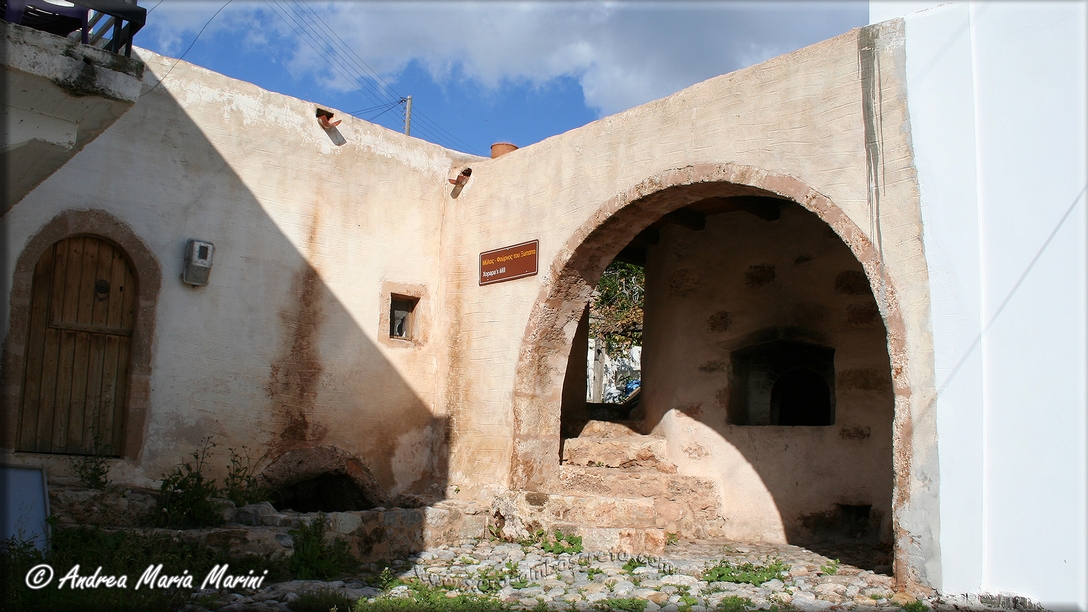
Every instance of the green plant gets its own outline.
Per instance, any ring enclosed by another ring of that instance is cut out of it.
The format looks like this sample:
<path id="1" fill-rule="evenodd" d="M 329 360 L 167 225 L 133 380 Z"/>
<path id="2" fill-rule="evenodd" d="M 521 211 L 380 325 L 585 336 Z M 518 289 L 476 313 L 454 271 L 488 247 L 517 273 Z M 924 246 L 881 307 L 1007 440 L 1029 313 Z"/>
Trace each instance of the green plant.
<path id="1" fill-rule="evenodd" d="M 72 466 L 79 479 L 81 485 L 89 489 L 104 490 L 108 484 L 108 475 L 110 470 L 107 457 L 96 453 L 71 459 Z M 97 442 L 94 449 L 97 451 Z"/>
<path id="2" fill-rule="evenodd" d="M 347 543 L 339 538 L 327 543 L 325 535 L 328 527 L 328 522 L 324 514 L 320 514 L 314 520 L 296 530 L 289 531 L 294 543 L 294 550 L 289 566 L 298 579 L 329 579 L 337 575 L 351 571 L 357 567 L 358 561 L 349 552 Z"/>
<path id="3" fill-rule="evenodd" d="M 384 592 L 388 591 L 393 588 L 400 585 L 405 584 L 387 565 L 381 571 L 378 578 L 378 587 Z"/>
<path id="4" fill-rule="evenodd" d="M 666 546 L 675 545 L 679 543 L 679 537 L 677 533 L 671 532 L 666 532 Z"/>
<path id="5" fill-rule="evenodd" d="M 837 574 L 839 570 L 840 566 L 840 561 L 837 559 L 833 559 L 824 564 L 820 568 L 820 570 L 823 574 L 832 576 Z"/>
<path id="6" fill-rule="evenodd" d="M 721 600 L 717 607 L 717 612 L 746 612 L 753 607 L 753 603 L 750 599 L 737 596 L 727 596 Z"/>
<path id="7" fill-rule="evenodd" d="M 901 605 L 901 609 L 906 612 L 925 612 L 930 608 L 920 601 L 916 600 L 909 603 L 902 606 Z"/>
<path id="8" fill-rule="evenodd" d="M 785 572 L 789 570 L 789 566 L 778 559 L 763 564 L 755 564 L 748 562 L 735 565 L 729 561 L 721 560 L 703 573 L 703 580 L 710 582 L 723 582 L 746 583 L 758 586 L 772 579 L 780 579 L 784 577 Z"/>
<path id="9" fill-rule="evenodd" d="M 467 594 L 460 594 L 455 597 L 447 597 L 447 590 L 428 586 L 414 580 L 405 583 L 409 588 L 404 597 L 381 597 L 371 601 L 360 599 L 355 605 L 353 612 L 510 612 L 511 606 L 490 597 Z"/>
<path id="10" fill-rule="evenodd" d="M 588 579 L 592 581 L 596 577 L 594 576 L 600 575 L 604 573 L 601 569 L 594 567 L 587 568 Z"/>
<path id="11" fill-rule="evenodd" d="M 331 590 L 319 589 L 299 593 L 299 597 L 295 601 L 288 603 L 288 608 L 294 612 L 332 612 L 332 610 L 350 612 L 355 602 L 341 593 Z"/>
<path id="12" fill-rule="evenodd" d="M 193 462 L 186 461 L 175 466 L 174 472 L 168 476 L 164 474 L 162 483 L 160 487 L 159 510 L 153 521 L 157 526 L 179 529 L 220 525 L 224 521 L 219 507 L 210 499 L 219 492 L 214 480 L 206 478 L 203 473 L 210 450 L 216 446 L 209 438 L 205 438 L 198 449 L 192 452 Z"/>
<path id="13" fill-rule="evenodd" d="M 594 609 L 602 611 L 614 611 L 618 610 L 626 612 L 643 612 L 648 602 L 645 600 L 637 598 L 609 598 L 600 601 L 594 604 Z"/>
<path id="14" fill-rule="evenodd" d="M 616 357 L 622 350 L 641 343 L 645 286 L 645 272 L 642 266 L 615 261 L 606 267 L 597 284 L 591 305 L 590 322 L 590 336 L 602 341 L 606 353 L 611 357 Z"/>
<path id="15" fill-rule="evenodd" d="M 635 569 L 646 566 L 646 563 L 639 557 L 632 557 L 627 560 L 622 567 L 622 568 L 626 573 L 631 574 Z"/>
<path id="16" fill-rule="evenodd" d="M 242 456 L 233 448 L 228 448 L 230 455 L 230 463 L 228 467 L 227 474 L 224 479 L 223 496 L 232 501 L 238 507 L 268 499 L 268 493 L 252 473 L 252 463 L 247 446 L 242 446 Z"/>

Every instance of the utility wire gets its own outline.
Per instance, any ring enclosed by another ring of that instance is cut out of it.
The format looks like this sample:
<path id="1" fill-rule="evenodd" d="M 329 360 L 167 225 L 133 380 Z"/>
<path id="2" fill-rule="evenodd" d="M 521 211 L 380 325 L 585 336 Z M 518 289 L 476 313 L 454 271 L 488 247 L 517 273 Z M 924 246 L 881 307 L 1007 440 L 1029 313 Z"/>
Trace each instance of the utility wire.
<path id="1" fill-rule="evenodd" d="M 372 99 L 383 103 L 369 109 L 348 113 L 354 115 L 382 109 L 372 120 L 384 115 L 396 105 L 404 103 L 405 99 L 354 51 L 328 24 L 319 14 L 310 7 L 295 1 L 288 5 L 288 0 L 278 0 L 270 5 L 276 10 L 277 16 L 287 24 L 291 31 L 321 56 L 329 58 L 329 66 L 342 77 L 359 85 L 360 91 Z M 429 136 L 431 141 L 453 149 L 474 150 L 473 146 L 458 138 L 414 107 L 414 115 L 419 117 L 423 124 L 419 133 Z M 397 95 L 398 99 L 391 100 L 389 92 Z"/>
<path id="2" fill-rule="evenodd" d="M 226 0 L 228 1 L 213 14 L 200 30 L 183 54 L 179 57 L 167 72 L 153 87 L 143 94 L 139 96 L 141 98 L 150 93 L 161 84 L 162 84 L 172 71 L 188 53 L 193 47 L 201 35 L 210 24 L 233 0 Z"/>

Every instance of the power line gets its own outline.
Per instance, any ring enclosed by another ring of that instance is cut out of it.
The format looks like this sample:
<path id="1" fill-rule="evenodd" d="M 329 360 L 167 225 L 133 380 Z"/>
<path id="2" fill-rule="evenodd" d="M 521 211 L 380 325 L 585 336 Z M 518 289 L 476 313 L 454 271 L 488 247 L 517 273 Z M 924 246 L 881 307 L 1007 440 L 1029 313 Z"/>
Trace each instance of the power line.
<path id="1" fill-rule="evenodd" d="M 179 57 L 167 72 L 153 87 L 143 94 L 139 96 L 141 98 L 150 93 L 165 81 L 174 68 L 180 63 L 192 48 L 205 30 L 210 24 L 233 0 L 226 0 L 228 1 L 213 14 L 200 30 L 183 54 Z M 158 6 L 157 4 L 152 10 Z"/>
<path id="2" fill-rule="evenodd" d="M 405 102 L 406 98 L 402 96 L 356 53 L 311 7 L 295 2 L 288 5 L 288 0 L 278 0 L 271 4 L 277 15 L 289 28 L 291 32 L 322 57 L 329 57 L 329 66 L 342 77 L 359 85 L 360 91 L 380 104 L 372 108 L 348 114 L 355 115 L 377 110 L 381 110 L 371 121 L 384 115 L 395 106 Z M 471 151 L 475 148 L 457 137 L 428 117 L 416 107 L 412 113 L 431 129 L 417 124 L 417 131 L 428 136 L 431 141 L 446 147 Z M 398 95 L 398 100 L 391 100 L 388 91 Z M 339 44 L 333 43 L 330 34 Z M 380 83 L 384 88 L 379 88 L 375 83 Z M 284 14 L 291 20 L 285 19 Z"/>

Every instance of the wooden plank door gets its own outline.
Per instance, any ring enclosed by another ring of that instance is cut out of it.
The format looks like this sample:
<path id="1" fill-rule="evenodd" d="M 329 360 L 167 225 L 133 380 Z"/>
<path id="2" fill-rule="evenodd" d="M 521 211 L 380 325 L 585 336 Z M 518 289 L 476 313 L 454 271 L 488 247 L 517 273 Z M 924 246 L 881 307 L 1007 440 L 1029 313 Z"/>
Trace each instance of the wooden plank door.
<path id="1" fill-rule="evenodd" d="M 29 452 L 116 456 L 120 454 L 125 411 L 132 331 L 136 314 L 136 282 L 126 254 L 107 241 L 91 236 L 78 236 L 59 241 L 43 254 L 36 266 L 33 279 L 25 373 L 22 387 L 17 450 Z"/>

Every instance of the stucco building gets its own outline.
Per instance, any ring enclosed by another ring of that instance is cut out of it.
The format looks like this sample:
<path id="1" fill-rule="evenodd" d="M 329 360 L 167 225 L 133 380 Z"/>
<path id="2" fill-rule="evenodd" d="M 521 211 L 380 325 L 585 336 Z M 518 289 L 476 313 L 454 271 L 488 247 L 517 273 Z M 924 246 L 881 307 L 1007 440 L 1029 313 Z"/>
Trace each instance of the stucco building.
<path id="1" fill-rule="evenodd" d="M 915 13 L 909 4 L 873 4 L 873 16 L 890 18 L 489 160 L 452 151 L 347 116 L 333 129 L 320 126 L 314 105 L 142 50 L 129 60 L 5 22 L 8 191 L 3 212 L 4 461 L 44 465 L 63 478 L 71 454 L 106 452 L 113 482 L 149 487 L 209 435 L 223 448 L 248 446 L 271 486 L 301 497 L 318 482 L 374 506 L 468 500 L 491 502 L 497 529 L 561 526 L 601 548 L 653 550 L 670 534 L 799 543 L 843 527 L 890 546 L 897 584 L 914 592 L 1011 592 L 1055 606 L 1088 606 L 1086 455 L 1085 5 L 953 3 Z M 600 273 L 625 248 L 645 257 L 647 286 L 642 401 L 634 422 L 585 424 L 566 387 L 585 389 L 585 306 Z M 536 272 L 495 283 L 483 254 L 511 246 Z M 215 245 L 206 286 L 183 282 L 187 248 L 193 239 Z"/>

